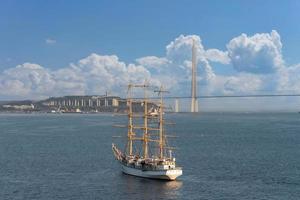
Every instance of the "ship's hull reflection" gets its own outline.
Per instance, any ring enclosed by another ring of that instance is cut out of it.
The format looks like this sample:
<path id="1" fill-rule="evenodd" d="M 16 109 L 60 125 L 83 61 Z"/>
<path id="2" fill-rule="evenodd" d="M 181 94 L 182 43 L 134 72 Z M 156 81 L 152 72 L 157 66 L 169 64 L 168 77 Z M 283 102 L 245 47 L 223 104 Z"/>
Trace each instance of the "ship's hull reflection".
<path id="1" fill-rule="evenodd" d="M 133 176 L 124 174 L 120 174 L 121 178 L 122 181 L 126 181 L 126 184 L 121 184 L 125 187 L 127 187 L 123 190 L 131 194 L 136 195 L 136 198 L 141 199 L 167 198 L 168 199 L 181 199 L 181 188 L 183 183 L 180 180 L 170 181 L 159 180 L 143 178 Z"/>

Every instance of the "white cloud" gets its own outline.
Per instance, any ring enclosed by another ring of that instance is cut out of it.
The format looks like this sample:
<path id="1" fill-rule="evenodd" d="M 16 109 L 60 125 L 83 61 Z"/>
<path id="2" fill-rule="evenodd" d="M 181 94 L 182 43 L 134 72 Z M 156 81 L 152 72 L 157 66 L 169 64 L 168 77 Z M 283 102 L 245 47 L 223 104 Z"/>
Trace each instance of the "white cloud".
<path id="1" fill-rule="evenodd" d="M 48 70 L 39 65 L 30 63 L 26 63 L 16 66 L 15 68 L 11 68 L 3 72 L 0 83 L 0 94 L 10 96 L 17 96 L 32 97 L 43 96 L 47 95 L 47 93 L 51 92 L 54 82 L 52 79 L 51 75 Z"/>
<path id="2" fill-rule="evenodd" d="M 51 45 L 51 44 L 55 44 L 57 41 L 55 39 L 47 38 L 45 41 L 45 43 Z"/>
<path id="3" fill-rule="evenodd" d="M 216 62 L 224 64 L 229 64 L 230 62 L 230 58 L 228 56 L 228 52 L 224 52 L 217 49 L 209 49 L 205 51 L 205 57 L 210 61 Z"/>
<path id="4" fill-rule="evenodd" d="M 286 67 L 281 52 L 282 46 L 279 35 L 275 30 L 270 33 L 262 33 L 249 36 L 243 34 L 232 39 L 227 45 L 227 51 L 222 51 L 218 49 L 205 49 L 199 36 L 195 35 L 181 35 L 169 43 L 166 47 L 166 55 L 161 57 L 147 56 L 136 59 L 136 63 L 126 63 L 119 60 L 118 56 L 114 55 L 104 55 L 92 54 L 64 68 L 56 70 L 52 70 L 36 64 L 30 63 L 26 63 L 6 70 L 0 73 L 0 94 L 1 98 L 5 97 L 16 98 L 44 98 L 50 96 L 95 94 L 104 94 L 107 90 L 113 94 L 124 96 L 126 91 L 125 86 L 130 82 L 138 83 L 143 82 L 147 79 L 152 83 L 158 86 L 162 82 L 173 95 L 190 95 L 191 54 L 193 39 L 196 43 L 198 67 L 199 93 L 201 95 L 244 94 L 256 94 L 262 91 L 269 91 L 275 93 L 282 91 L 300 91 L 300 65 Z M 228 65 L 232 64 L 236 72 L 232 74 L 222 75 L 215 72 L 211 62 L 216 62 L 224 65 Z"/>
<path id="5" fill-rule="evenodd" d="M 141 65 L 145 66 L 145 67 L 150 69 L 153 68 L 159 70 L 159 68 L 165 67 L 166 66 L 170 64 L 170 60 L 166 59 L 168 58 L 162 57 L 151 56 L 147 56 L 145 57 L 144 57 L 136 59 L 136 62 Z"/>
<path id="6" fill-rule="evenodd" d="M 171 43 L 167 45 L 166 50 L 166 57 L 170 60 L 171 60 L 175 63 L 181 63 L 185 61 L 186 60 L 191 60 L 192 52 L 191 54 L 192 50 L 193 40 L 195 43 L 197 54 L 197 58 L 199 59 L 203 59 L 205 52 L 202 42 L 200 37 L 196 35 L 191 35 L 183 36 L 185 35 L 181 35 L 178 37 L 173 41 Z"/>
<path id="7" fill-rule="evenodd" d="M 282 67 L 284 63 L 281 52 L 282 45 L 280 40 L 280 36 L 277 31 L 274 30 L 270 33 L 266 33 L 256 34 L 249 37 L 245 34 L 243 34 L 237 37 L 232 39 L 227 45 L 228 53 L 230 59 L 233 66 L 237 71 L 253 73 L 272 73 Z"/>
<path id="8" fill-rule="evenodd" d="M 145 79 L 157 83 L 158 81 L 152 78 L 150 73 L 144 66 L 131 64 L 127 65 L 123 62 L 119 61 L 118 57 L 114 55 L 110 56 L 105 56 L 94 54 L 91 55 L 78 61 L 77 63 L 72 64 L 68 67 L 57 70 L 51 70 L 36 64 L 30 63 L 26 63 L 4 71 L 0 76 L 0 95 L 2 96 L 20 98 L 45 98 L 49 96 L 74 95 L 95 94 L 104 94 L 107 90 L 113 94 L 121 94 L 124 92 L 124 88 L 129 82 L 138 83 L 145 81 Z"/>
<path id="9" fill-rule="evenodd" d="M 215 74 L 207 58 L 206 57 L 206 53 L 201 41 L 200 37 L 196 35 L 191 35 L 183 36 L 185 35 L 180 35 L 166 47 L 166 56 L 170 61 L 173 65 L 177 66 L 177 71 L 174 66 L 172 69 L 173 72 L 178 72 L 177 74 L 180 76 L 186 75 L 190 77 L 192 52 L 193 40 L 195 43 L 197 61 L 198 73 L 202 82 L 206 84 L 208 82 L 214 80 Z M 181 70 L 184 69 L 185 73 Z"/>
<path id="10" fill-rule="evenodd" d="M 240 75 L 226 77 L 226 81 L 224 84 L 224 93 L 229 94 L 251 94 L 255 93 L 257 94 L 261 89 L 262 91 L 263 84 L 263 80 L 261 76 L 258 76 L 250 74 L 244 73 L 238 74 Z"/>
<path id="11" fill-rule="evenodd" d="M 166 48 L 166 53 L 165 57 L 148 56 L 136 59 L 136 62 L 141 65 L 142 65 L 148 69 L 154 79 L 158 80 L 162 83 L 167 86 L 167 89 L 177 94 L 187 95 L 187 88 L 190 84 L 188 82 L 191 78 L 191 61 L 193 40 L 195 42 L 196 50 L 197 57 L 198 67 L 199 82 L 207 86 L 212 83 L 216 75 L 215 74 L 206 56 L 204 48 L 202 44 L 199 36 L 193 35 L 181 35 L 168 44 Z"/>
<path id="12" fill-rule="evenodd" d="M 279 91 L 289 91 L 300 92 L 300 64 L 299 64 L 284 68 L 279 70 L 274 77 L 274 78 L 277 82 L 277 88 L 275 88 Z"/>

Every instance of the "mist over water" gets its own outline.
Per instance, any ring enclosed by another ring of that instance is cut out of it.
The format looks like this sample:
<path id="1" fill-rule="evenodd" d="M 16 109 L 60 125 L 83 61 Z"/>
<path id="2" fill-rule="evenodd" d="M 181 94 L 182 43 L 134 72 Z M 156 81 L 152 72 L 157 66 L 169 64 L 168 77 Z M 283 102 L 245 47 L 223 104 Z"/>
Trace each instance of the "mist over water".
<path id="1" fill-rule="evenodd" d="M 114 116 L 110 114 L 81 115 L 69 114 L 56 115 L 46 114 L 36 114 L 26 115 L 6 114 L 0 115 L 0 199 L 279 199 L 300 199 L 300 115 L 291 113 L 265 113 L 253 114 L 204 113 L 199 115 L 187 114 L 169 114 L 167 118 L 177 125 L 168 127 L 168 133 L 178 135 L 176 139 L 170 139 L 173 145 L 179 148 L 175 153 L 177 164 L 183 167 L 183 174 L 177 181 L 169 182 L 139 178 L 122 174 L 118 164 L 114 159 L 111 149 L 111 142 L 122 143 L 111 137 L 115 135 L 126 135 L 126 130 L 112 128 L 113 124 L 122 122 L 126 123 L 126 118 Z"/>

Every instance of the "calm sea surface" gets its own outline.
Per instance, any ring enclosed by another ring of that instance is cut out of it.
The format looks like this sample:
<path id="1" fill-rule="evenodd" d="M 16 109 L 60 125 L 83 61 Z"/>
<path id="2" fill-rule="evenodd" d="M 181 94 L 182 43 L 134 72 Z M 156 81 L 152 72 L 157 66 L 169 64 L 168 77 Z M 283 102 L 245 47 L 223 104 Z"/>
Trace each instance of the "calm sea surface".
<path id="1" fill-rule="evenodd" d="M 120 172 L 118 163 L 114 160 L 111 150 L 111 142 L 118 142 L 111 136 L 126 134 L 126 130 L 112 128 L 113 124 L 126 119 L 109 115 L 69 115 L 33 114 L 29 115 L 1 114 L 0 119 L 0 199 L 73 199 L 209 199 L 249 199 L 296 200 L 300 199 L 300 114 L 202 114 L 198 115 L 184 114 L 170 114 L 168 118 L 177 124 L 169 128 L 170 133 L 180 136 L 172 143 L 179 148 L 176 153 L 178 165 L 183 166 L 184 173 L 178 181 L 170 182 L 144 179 L 125 175 Z"/>

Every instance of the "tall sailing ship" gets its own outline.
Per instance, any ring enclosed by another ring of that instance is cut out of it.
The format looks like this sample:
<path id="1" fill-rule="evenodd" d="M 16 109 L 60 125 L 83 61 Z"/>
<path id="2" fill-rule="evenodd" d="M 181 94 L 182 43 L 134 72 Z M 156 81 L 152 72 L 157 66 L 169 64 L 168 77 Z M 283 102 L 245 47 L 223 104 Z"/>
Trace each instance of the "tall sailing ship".
<path id="1" fill-rule="evenodd" d="M 175 180 L 178 176 L 182 175 L 182 168 L 176 166 L 176 160 L 172 153 L 173 147 L 168 147 L 167 140 L 168 136 L 171 137 L 165 133 L 164 105 L 163 100 L 163 92 L 162 88 L 157 91 L 160 97 L 158 102 L 150 101 L 147 97 L 147 90 L 149 89 L 149 85 L 145 84 L 139 85 L 128 84 L 128 90 L 127 107 L 128 125 L 117 127 L 123 127 L 128 129 L 127 134 L 127 140 L 124 152 L 117 148 L 116 144 L 112 144 L 112 149 L 115 157 L 120 163 L 122 171 L 126 174 L 147 178 L 170 180 Z M 132 97 L 132 90 L 135 88 L 140 88 L 144 89 L 144 99 L 137 99 Z M 138 113 L 137 105 L 142 105 L 143 111 Z"/>

